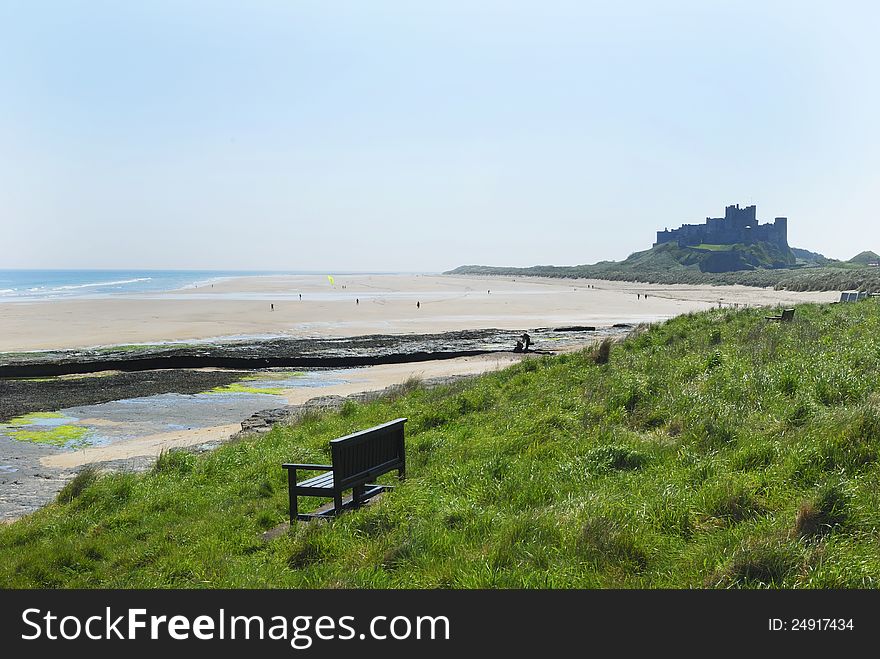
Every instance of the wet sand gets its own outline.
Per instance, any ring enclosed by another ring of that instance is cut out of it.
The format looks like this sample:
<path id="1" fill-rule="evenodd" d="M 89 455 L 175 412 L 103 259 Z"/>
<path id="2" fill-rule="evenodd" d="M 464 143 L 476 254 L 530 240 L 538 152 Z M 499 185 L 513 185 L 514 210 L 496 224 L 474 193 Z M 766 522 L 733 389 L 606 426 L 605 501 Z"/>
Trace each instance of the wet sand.
<path id="1" fill-rule="evenodd" d="M 186 341 L 239 336 L 349 337 L 380 333 L 387 334 L 427 333 L 488 328 L 519 330 L 562 325 L 606 325 L 658 321 L 683 313 L 710 308 L 719 304 L 758 306 L 789 305 L 801 302 L 829 302 L 839 298 L 836 292 L 790 292 L 739 286 L 674 286 L 588 280 L 428 275 L 337 275 L 333 286 L 324 275 L 246 277 L 224 280 L 194 288 L 153 295 L 31 302 L 8 302 L 0 305 L 0 353 L 168 341 Z"/>
<path id="2" fill-rule="evenodd" d="M 398 364 L 377 366 L 346 371 L 346 382 L 317 388 L 301 387 L 282 390 L 280 394 L 292 405 L 301 404 L 317 396 L 346 396 L 352 394 L 380 390 L 411 378 L 425 379 L 458 375 L 472 375 L 491 371 L 506 367 L 520 360 L 523 356 L 512 353 L 488 355 L 414 364 Z M 237 423 L 198 428 L 156 433 L 103 446 L 90 447 L 72 451 L 47 455 L 40 458 L 40 464 L 45 467 L 57 469 L 71 469 L 90 463 L 115 461 L 145 456 L 157 457 L 160 451 L 225 441 L 242 427 Z M 86 419 L 81 422 L 94 424 L 94 420 Z"/>
<path id="3" fill-rule="evenodd" d="M 60 469 L 70 469 L 93 463 L 121 460 L 144 456 L 157 457 L 163 451 L 188 447 L 206 443 L 224 441 L 241 428 L 239 423 L 212 427 L 153 434 L 124 441 L 120 441 L 106 446 L 99 446 L 42 457 L 39 462 L 45 467 Z"/>

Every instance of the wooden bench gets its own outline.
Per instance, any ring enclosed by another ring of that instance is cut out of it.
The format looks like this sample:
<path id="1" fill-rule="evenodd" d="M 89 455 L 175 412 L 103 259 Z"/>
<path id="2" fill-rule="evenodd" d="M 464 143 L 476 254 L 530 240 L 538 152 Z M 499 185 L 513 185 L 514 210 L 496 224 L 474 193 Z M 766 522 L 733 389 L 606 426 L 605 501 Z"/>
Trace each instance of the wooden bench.
<path id="1" fill-rule="evenodd" d="M 391 487 L 370 483 L 378 476 L 396 470 L 401 480 L 405 478 L 405 459 L 404 426 L 407 418 L 400 418 L 393 421 L 330 441 L 332 465 L 298 464 L 281 464 L 288 473 L 291 524 L 297 520 L 309 521 L 318 517 L 336 516 L 345 508 L 357 507 L 376 494 Z M 298 496 L 315 496 L 333 498 L 334 507 L 325 511 L 308 514 L 298 513 Z M 314 470 L 326 472 L 297 483 L 298 470 Z M 352 489 L 352 499 L 343 506 L 343 491 Z"/>
<path id="2" fill-rule="evenodd" d="M 788 309 L 784 309 L 781 315 L 777 316 L 766 316 L 765 319 L 769 321 L 790 322 L 793 320 L 795 309 L 792 308 Z"/>

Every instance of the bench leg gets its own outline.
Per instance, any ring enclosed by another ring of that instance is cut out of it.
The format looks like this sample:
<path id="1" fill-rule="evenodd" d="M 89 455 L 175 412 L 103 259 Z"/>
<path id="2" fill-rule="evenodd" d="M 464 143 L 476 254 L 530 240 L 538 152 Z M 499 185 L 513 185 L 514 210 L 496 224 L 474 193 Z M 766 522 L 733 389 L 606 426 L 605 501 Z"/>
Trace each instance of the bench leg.
<path id="1" fill-rule="evenodd" d="M 352 492 L 353 506 L 356 508 L 361 505 L 364 497 L 365 489 L 364 485 L 354 486 Z"/>
<path id="2" fill-rule="evenodd" d="M 334 514 L 338 515 L 342 512 L 343 508 L 342 500 L 343 502 L 342 491 L 334 491 L 333 500 L 334 498 Z"/>
<path id="3" fill-rule="evenodd" d="M 297 521 L 298 513 L 298 506 L 294 480 L 289 480 L 289 503 L 291 526 Z"/>

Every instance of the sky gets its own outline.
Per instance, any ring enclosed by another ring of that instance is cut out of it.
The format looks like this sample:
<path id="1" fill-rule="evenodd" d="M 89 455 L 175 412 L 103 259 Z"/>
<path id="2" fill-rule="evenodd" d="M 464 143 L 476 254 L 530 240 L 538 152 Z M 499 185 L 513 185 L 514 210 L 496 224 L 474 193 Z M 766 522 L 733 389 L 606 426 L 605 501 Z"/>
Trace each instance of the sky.
<path id="1" fill-rule="evenodd" d="M 657 230 L 721 216 L 726 204 L 756 204 L 759 221 L 788 216 L 790 244 L 844 260 L 865 249 L 880 251 L 876 190 L 880 190 L 880 41 L 876 37 L 880 5 L 871 2 L 677 1 L 494 1 L 287 0 L 106 2 L 75 0 L 0 0 L 0 268 L 162 268 L 300 270 L 442 271 L 462 264 L 571 265 L 621 258 L 651 246 Z"/>

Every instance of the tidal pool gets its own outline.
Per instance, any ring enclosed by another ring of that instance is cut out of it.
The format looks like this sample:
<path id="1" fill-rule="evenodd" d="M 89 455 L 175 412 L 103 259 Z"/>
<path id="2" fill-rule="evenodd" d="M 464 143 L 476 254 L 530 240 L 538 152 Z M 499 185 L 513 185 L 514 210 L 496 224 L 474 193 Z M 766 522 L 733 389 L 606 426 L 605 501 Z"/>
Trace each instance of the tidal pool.
<path id="1" fill-rule="evenodd" d="M 181 432 L 237 423 L 258 411 L 286 405 L 284 390 L 301 387 L 318 388 L 346 382 L 344 370 L 329 371 L 267 371 L 254 373 L 233 384 L 196 394 L 169 393 L 150 396 L 122 399 L 105 403 L 64 408 L 56 411 L 32 413 L 17 417 L 0 426 L 0 437 L 50 446 L 63 450 L 71 450 L 173 432 Z"/>

